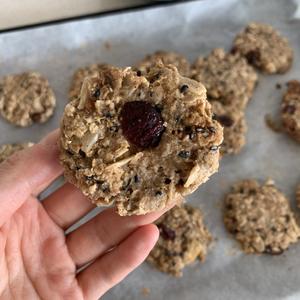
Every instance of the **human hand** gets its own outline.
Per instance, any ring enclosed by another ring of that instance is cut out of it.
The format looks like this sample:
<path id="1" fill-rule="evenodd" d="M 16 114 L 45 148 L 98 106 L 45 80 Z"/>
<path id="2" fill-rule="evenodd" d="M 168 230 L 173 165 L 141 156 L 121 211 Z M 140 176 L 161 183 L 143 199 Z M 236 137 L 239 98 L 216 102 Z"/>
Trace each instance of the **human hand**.
<path id="1" fill-rule="evenodd" d="M 79 228 L 65 236 L 65 230 L 77 221 L 94 207 L 75 187 L 67 183 L 49 196 L 42 202 L 37 201 L 37 195 L 62 173 L 62 169 L 58 161 L 58 149 L 57 145 L 58 131 L 52 133 L 39 143 L 10 157 L 0 165 L 0 299 L 52 299 L 96 299 L 120 281 L 130 272 L 143 262 L 158 239 L 158 228 L 151 223 L 164 212 L 157 212 L 143 216 L 119 217 L 112 208 L 107 209 Z M 78 269 L 91 261 L 92 263 L 82 271 L 78 273 Z"/>

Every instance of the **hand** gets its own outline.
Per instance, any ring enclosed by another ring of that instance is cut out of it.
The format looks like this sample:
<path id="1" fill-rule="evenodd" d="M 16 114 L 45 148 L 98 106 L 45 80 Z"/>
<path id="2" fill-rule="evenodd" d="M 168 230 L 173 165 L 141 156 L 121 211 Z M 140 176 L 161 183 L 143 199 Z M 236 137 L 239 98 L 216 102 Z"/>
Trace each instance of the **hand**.
<path id="1" fill-rule="evenodd" d="M 39 143 L 12 156 L 0 165 L 0 299 L 20 299 L 24 300 L 43 299 L 97 299 L 126 276 L 130 272 L 143 262 L 158 239 L 158 228 L 151 223 L 160 216 L 163 212 L 154 213 L 143 216 L 119 217 L 112 208 L 108 209 L 99 214 L 90 221 L 66 236 L 64 231 L 94 207 L 75 187 L 67 183 L 41 202 L 37 200 L 36 196 L 63 172 L 58 160 L 58 149 L 57 144 L 58 130 L 48 136 Z M 92 263 L 79 273 L 78 269 L 91 261 Z"/>

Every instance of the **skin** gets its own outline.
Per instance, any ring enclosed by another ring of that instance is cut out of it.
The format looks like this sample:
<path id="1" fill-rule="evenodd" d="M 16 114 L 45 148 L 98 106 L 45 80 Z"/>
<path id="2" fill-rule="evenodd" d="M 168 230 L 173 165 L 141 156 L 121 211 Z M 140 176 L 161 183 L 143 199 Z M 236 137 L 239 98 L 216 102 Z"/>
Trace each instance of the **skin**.
<path id="1" fill-rule="evenodd" d="M 37 201 L 37 195 L 62 173 L 62 169 L 58 161 L 58 149 L 57 144 L 58 130 L 45 138 L 39 143 L 28 149 L 19 152 L 9 158 L 0 165 L 0 299 L 20 299 L 24 300 L 41 299 L 97 299 L 119 282 L 128 274 L 144 261 L 157 241 L 159 233 L 157 227 L 151 223 L 163 214 L 163 211 L 141 216 L 119 217 L 112 208 L 106 209 L 88 222 L 69 234 L 65 234 L 65 230 L 95 207 L 75 187 L 67 183 L 49 196 L 42 202 Z M 81 271 L 77 270 L 88 263 L 90 264 Z"/>

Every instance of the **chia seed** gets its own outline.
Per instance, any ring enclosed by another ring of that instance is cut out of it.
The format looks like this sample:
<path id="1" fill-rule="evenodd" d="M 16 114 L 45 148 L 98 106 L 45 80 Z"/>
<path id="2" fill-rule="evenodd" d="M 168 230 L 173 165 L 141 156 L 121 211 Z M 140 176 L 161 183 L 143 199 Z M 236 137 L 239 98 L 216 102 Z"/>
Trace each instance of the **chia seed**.
<path id="1" fill-rule="evenodd" d="M 178 155 L 180 157 L 185 159 L 189 158 L 191 154 L 190 151 L 183 150 L 179 152 Z"/>
<path id="2" fill-rule="evenodd" d="M 188 85 L 184 85 L 186 84 L 182 85 L 180 88 L 180 92 L 182 93 L 184 93 L 189 89 Z"/>

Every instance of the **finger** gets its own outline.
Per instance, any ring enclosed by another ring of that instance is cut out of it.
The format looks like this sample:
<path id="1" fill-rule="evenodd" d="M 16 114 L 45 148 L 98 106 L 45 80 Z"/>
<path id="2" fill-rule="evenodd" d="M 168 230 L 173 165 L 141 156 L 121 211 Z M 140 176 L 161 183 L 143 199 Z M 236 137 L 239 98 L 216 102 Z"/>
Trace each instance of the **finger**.
<path id="1" fill-rule="evenodd" d="M 157 227 L 151 224 L 139 228 L 128 237 L 118 246 L 113 250 L 102 257 L 98 259 L 78 275 L 78 282 L 86 299 L 97 299 L 105 293 L 109 289 L 118 283 L 143 262 L 146 258 L 158 239 L 159 233 Z"/>
<path id="2" fill-rule="evenodd" d="M 152 213 L 146 215 L 122 217 L 117 214 L 113 208 L 107 209 L 71 233 L 66 238 L 66 242 L 71 256 L 74 262 L 77 266 L 81 266 L 89 262 L 121 242 L 124 239 L 132 232 L 141 226 L 152 223 L 161 216 L 169 207 L 161 211 Z"/>
<path id="3" fill-rule="evenodd" d="M 59 133 L 58 130 L 51 133 L 39 143 L 29 148 L 16 153 L 0 164 L 0 225 L 17 210 L 30 195 L 37 195 L 43 190 L 56 178 L 62 173 L 62 168 L 59 163 L 58 158 L 58 147 L 57 142 Z"/>
<path id="4" fill-rule="evenodd" d="M 73 185 L 69 183 L 66 183 L 60 188 L 45 199 L 43 200 L 42 204 L 49 215 L 56 224 L 62 228 L 66 229 L 76 222 L 94 208 L 96 206 L 90 202 L 82 193 L 82 192 Z"/>

